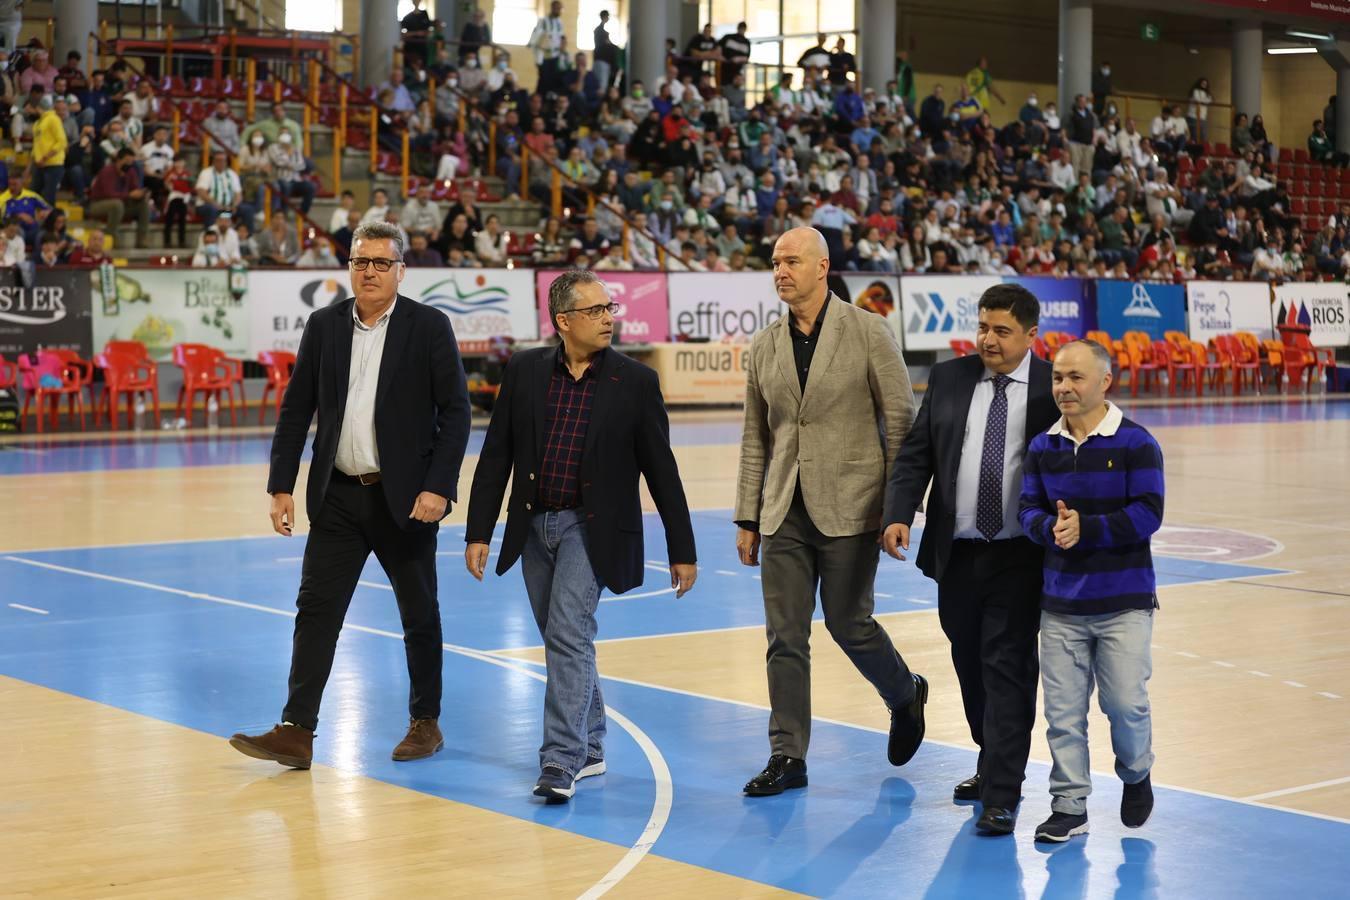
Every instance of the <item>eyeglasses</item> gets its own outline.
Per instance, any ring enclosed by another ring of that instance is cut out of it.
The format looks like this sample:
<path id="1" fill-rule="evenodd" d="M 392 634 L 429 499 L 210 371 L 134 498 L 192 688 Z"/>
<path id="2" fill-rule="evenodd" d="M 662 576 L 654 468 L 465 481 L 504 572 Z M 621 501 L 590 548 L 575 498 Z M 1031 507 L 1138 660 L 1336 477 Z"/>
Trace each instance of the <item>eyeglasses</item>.
<path id="1" fill-rule="evenodd" d="M 358 271 L 364 271 L 372 264 L 377 272 L 388 272 L 394 265 L 402 262 L 402 259 L 353 257 L 349 261 L 352 268 Z"/>
<path id="2" fill-rule="evenodd" d="M 606 311 L 611 315 L 615 315 L 618 309 L 618 304 L 611 302 L 606 304 L 602 304 L 566 310 L 565 313 L 569 314 L 574 313 L 584 313 L 592 320 L 599 320 Z"/>

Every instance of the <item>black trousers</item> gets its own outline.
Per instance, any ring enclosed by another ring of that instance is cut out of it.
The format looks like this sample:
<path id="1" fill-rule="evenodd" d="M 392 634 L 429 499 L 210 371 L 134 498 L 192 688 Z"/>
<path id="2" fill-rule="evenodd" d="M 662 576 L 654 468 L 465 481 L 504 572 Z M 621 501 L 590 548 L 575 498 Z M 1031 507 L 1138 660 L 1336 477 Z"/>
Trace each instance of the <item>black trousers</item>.
<path id="1" fill-rule="evenodd" d="M 1037 646 L 1042 586 L 1042 550 L 1025 537 L 991 542 L 959 540 L 953 543 L 951 556 L 939 585 L 939 614 L 941 626 L 951 642 L 951 654 L 961 690 L 964 709 L 973 740 L 980 748 L 981 800 L 985 806 L 1015 808 L 1020 800 L 1034 722 L 1039 668 Z"/>
<path id="2" fill-rule="evenodd" d="M 311 729 L 316 729 L 321 698 L 332 667 L 338 636 L 363 567 L 372 551 L 391 581 L 401 618 L 410 680 L 409 714 L 413 718 L 438 718 L 442 691 L 442 635 L 435 567 L 437 528 L 402 529 L 391 515 L 379 484 L 364 486 L 344 480 L 336 471 L 317 519 L 312 524 L 305 549 L 295 624 L 288 699 L 282 720 Z"/>

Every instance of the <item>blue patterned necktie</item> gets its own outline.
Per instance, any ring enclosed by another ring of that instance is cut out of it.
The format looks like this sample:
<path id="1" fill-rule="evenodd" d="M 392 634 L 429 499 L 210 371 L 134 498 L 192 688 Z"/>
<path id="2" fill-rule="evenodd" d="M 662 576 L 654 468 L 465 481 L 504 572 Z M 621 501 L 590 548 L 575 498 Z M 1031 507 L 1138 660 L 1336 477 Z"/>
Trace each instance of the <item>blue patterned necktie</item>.
<path id="1" fill-rule="evenodd" d="M 1003 482 L 1008 412 L 1007 385 L 1013 380 L 1006 375 L 998 374 L 993 379 L 995 394 L 988 412 L 980 466 L 976 522 L 977 529 L 986 540 L 992 541 L 1002 529 L 1004 513 Z"/>

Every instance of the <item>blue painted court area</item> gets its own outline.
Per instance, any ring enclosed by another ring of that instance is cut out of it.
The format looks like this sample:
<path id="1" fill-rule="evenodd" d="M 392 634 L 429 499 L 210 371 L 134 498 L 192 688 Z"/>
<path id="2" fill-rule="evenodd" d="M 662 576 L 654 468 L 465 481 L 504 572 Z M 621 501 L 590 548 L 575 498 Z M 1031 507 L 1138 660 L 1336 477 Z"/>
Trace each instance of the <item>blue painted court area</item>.
<path id="1" fill-rule="evenodd" d="M 271 435 L 242 435 L 199 429 L 182 434 L 154 434 L 138 439 L 64 435 L 44 441 L 19 443 L 0 442 L 0 476 L 128 469 L 169 468 L 269 463 Z M 1350 418 L 1350 397 L 1333 396 L 1324 398 L 1293 398 L 1281 402 L 1214 405 L 1180 402 L 1166 406 L 1134 407 L 1127 398 L 1118 398 L 1127 416 L 1147 427 L 1163 427 L 1341 420 Z M 738 445 L 742 434 L 740 422 L 731 419 L 705 422 L 678 421 L 671 428 L 672 443 L 677 446 Z M 467 453 L 475 456 L 481 449 L 485 428 L 479 427 L 472 432 Z"/>
<path id="2" fill-rule="evenodd" d="M 1032 765 L 1016 839 L 980 839 L 972 830 L 978 807 L 951 803 L 951 786 L 974 771 L 974 752 L 930 743 L 902 770 L 885 764 L 884 735 L 856 727 L 817 721 L 813 735 L 810 788 L 775 798 L 746 800 L 739 787 L 765 760 L 767 712 L 758 708 L 606 678 L 605 701 L 652 741 L 671 774 L 674 802 L 653 854 L 812 895 L 852 897 L 1340 897 L 1350 879 L 1350 825 L 1168 789 L 1158 790 L 1158 809 L 1146 828 L 1128 832 L 1118 822 L 1119 782 L 1099 774 L 1090 837 L 1047 851 L 1031 842 L 1031 830 L 1048 812 L 1045 766 Z M 302 539 L 269 538 L 0 555 L 0 674 L 224 737 L 233 731 L 269 728 L 284 698 Z M 464 575 L 460 537 L 451 527 L 442 531 L 441 593 L 446 642 L 458 648 L 445 656 L 444 751 L 427 762 L 395 766 L 387 754 L 406 726 L 406 672 L 395 605 L 378 568 L 368 569 L 343 633 L 316 744 L 317 761 L 390 783 L 625 846 L 635 843 L 652 814 L 657 788 L 653 766 L 632 735 L 610 721 L 607 775 L 583 782 L 572 805 L 544 808 L 531 800 L 542 705 L 541 668 L 479 651 L 538 644 L 518 573 L 480 585 Z M 759 590 L 751 571 L 735 565 L 727 513 L 698 514 L 702 562 L 699 585 L 680 602 L 667 593 L 602 604 L 602 639 L 762 624 Z M 934 600 L 933 588 L 907 564 L 881 561 L 879 610 L 922 610 Z M 1270 574 L 1277 570 L 1159 558 L 1164 584 Z M 663 558 L 658 523 L 649 515 L 647 538 L 653 566 Z M 220 766 L 253 767 L 220 742 Z M 664 589 L 669 577 L 654 570 L 640 593 Z M 46 616 L 12 609 L 10 602 L 46 609 Z M 957 704 L 955 696 L 935 696 L 931 703 Z"/>

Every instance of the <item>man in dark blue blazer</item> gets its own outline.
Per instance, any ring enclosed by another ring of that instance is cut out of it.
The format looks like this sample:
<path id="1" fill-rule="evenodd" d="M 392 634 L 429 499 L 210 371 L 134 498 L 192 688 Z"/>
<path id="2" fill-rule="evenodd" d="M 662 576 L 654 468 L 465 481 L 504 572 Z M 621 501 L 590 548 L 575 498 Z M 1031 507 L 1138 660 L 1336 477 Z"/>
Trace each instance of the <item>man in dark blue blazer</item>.
<path id="1" fill-rule="evenodd" d="M 917 566 L 938 583 L 940 623 L 949 638 L 969 729 L 980 751 L 977 775 L 955 786 L 956 800 L 980 800 L 984 808 L 976 829 L 983 834 L 1012 834 L 1029 752 L 1038 677 L 1037 646 L 1043 551 L 1021 532 L 1018 515 L 1024 453 L 1031 440 L 1059 418 L 1051 391 L 1051 365 L 1030 352 L 1038 330 L 1039 302 L 1020 285 L 1004 284 L 987 289 L 979 301 L 978 355 L 942 362 L 933 367 L 918 415 L 893 465 L 885 499 L 883 546 L 897 560 L 909 546 L 910 527 L 931 483 Z"/>
<path id="2" fill-rule="evenodd" d="M 289 693 L 282 723 L 264 735 L 234 734 L 230 744 L 247 755 L 309 769 L 321 696 L 332 666 L 337 638 L 363 568 L 372 550 L 391 581 L 402 620 L 411 685 L 409 730 L 392 754 L 396 762 L 429 757 L 444 745 L 439 727 L 442 643 L 435 565 L 438 523 L 450 512 L 470 431 L 470 409 L 465 376 L 452 327 L 444 313 L 396 293 L 404 274 L 402 241 L 397 227 L 374 222 L 355 231 L 350 262 L 353 298 L 314 312 L 306 325 L 275 430 L 268 483 L 273 530 L 290 537 L 295 522 L 294 487 L 311 420 L 319 415 L 305 502 L 312 527 L 305 548 L 295 627 Z"/>
<path id="3" fill-rule="evenodd" d="M 602 588 L 620 594 L 642 584 L 645 558 L 638 475 L 644 476 L 665 528 L 672 589 L 678 598 L 693 586 L 697 573 L 694 535 L 685 496 L 670 443 L 667 416 L 656 372 L 611 348 L 615 308 L 603 284 L 588 270 L 569 270 L 549 287 L 549 312 L 562 344 L 516 353 L 507 366 L 473 480 L 466 532 L 466 567 L 481 581 L 508 480 L 512 481 L 505 533 L 496 571 L 501 576 L 520 558 L 527 591 L 543 642 L 548 676 L 539 778 L 532 793 L 552 803 L 569 801 L 577 779 L 604 773 L 605 712 L 595 660 L 596 610 Z"/>

